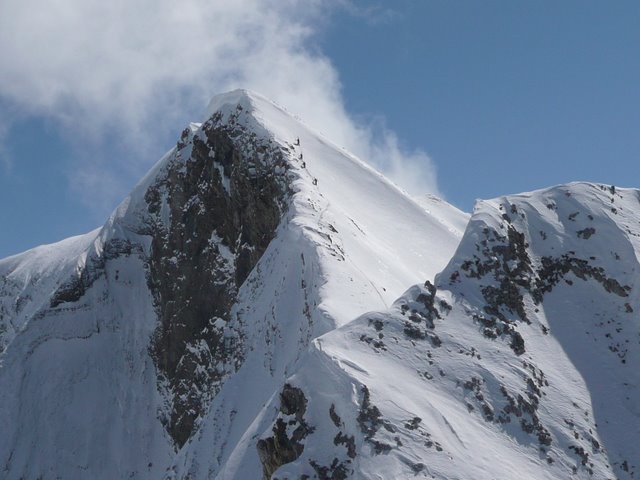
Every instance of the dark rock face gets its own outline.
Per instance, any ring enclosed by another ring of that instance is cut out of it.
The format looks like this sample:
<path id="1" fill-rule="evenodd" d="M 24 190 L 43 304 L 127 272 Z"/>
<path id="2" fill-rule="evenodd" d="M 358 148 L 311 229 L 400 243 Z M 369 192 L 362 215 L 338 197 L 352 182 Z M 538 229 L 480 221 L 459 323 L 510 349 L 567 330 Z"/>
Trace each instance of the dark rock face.
<path id="1" fill-rule="evenodd" d="M 230 326 L 230 313 L 239 289 L 274 237 L 286 206 L 288 190 L 285 174 L 287 166 L 280 147 L 268 139 L 261 139 L 236 121 L 243 113 L 239 106 L 235 114 L 223 122 L 220 114 L 214 115 L 195 135 L 186 129 L 177 145 L 177 155 L 146 193 L 149 217 L 148 231 L 152 236 L 148 283 L 153 295 L 160 322 L 152 342 L 152 355 L 161 376 L 160 384 L 169 391 L 171 405 L 164 422 L 177 447 L 181 447 L 193 433 L 197 420 L 228 375 L 236 370 L 243 361 L 242 333 L 237 324 Z"/>
<path id="2" fill-rule="evenodd" d="M 338 458 L 334 458 L 330 466 L 320 466 L 317 462 L 313 461 L 309 462 L 314 470 L 315 470 L 317 478 L 320 480 L 346 480 L 349 476 L 351 472 L 349 471 L 347 466 L 343 463 L 339 462 Z"/>
<path id="3" fill-rule="evenodd" d="M 159 387 L 169 398 L 169 404 L 161 419 L 179 449 L 194 432 L 197 421 L 227 376 L 239 368 L 244 358 L 243 335 L 238 319 L 231 319 L 231 311 L 240 288 L 270 243 L 287 207 L 289 195 L 288 166 L 282 147 L 268 138 L 262 138 L 240 123 L 245 113 L 239 106 L 234 114 L 223 119 L 221 114 L 214 114 L 195 134 L 188 128 L 183 133 L 173 157 L 145 192 L 146 212 L 140 212 L 141 223 L 124 228 L 132 230 L 133 238 L 150 237 L 150 249 L 126 234 L 107 240 L 100 252 L 89 253 L 83 267 L 74 272 L 53 294 L 49 303 L 50 309 L 66 308 L 66 304 L 81 301 L 95 282 L 105 275 L 108 262 L 116 258 L 135 255 L 145 262 L 148 285 L 153 296 L 159 324 L 152 340 L 151 353 L 159 373 Z M 0 310 L 0 353 L 4 349 L 3 334 L 7 329 L 3 318 L 9 314 Z"/>
<path id="4" fill-rule="evenodd" d="M 355 436 L 344 433 L 345 426 L 341 418 L 336 411 L 335 404 L 332 404 L 329 410 L 329 418 L 338 431 L 333 440 L 333 445 L 337 447 L 340 446 L 347 452 L 341 454 L 336 450 L 336 455 L 329 465 L 322 465 L 313 459 L 309 460 L 309 464 L 313 469 L 315 473 L 315 478 L 322 480 L 344 480 L 350 477 L 353 473 L 352 464 L 357 455 Z"/>
<path id="5" fill-rule="evenodd" d="M 356 420 L 364 437 L 365 441 L 371 445 L 374 454 L 388 453 L 393 447 L 389 445 L 374 438 L 381 427 L 390 432 L 395 433 L 396 429 L 391 423 L 384 419 L 378 407 L 372 404 L 368 387 L 364 384 L 361 389 L 363 395 L 358 416 Z"/>
<path id="6" fill-rule="evenodd" d="M 506 316 L 516 314 L 520 320 L 529 323 L 524 307 L 523 297 L 519 287 L 529 287 L 533 273 L 531 261 L 527 252 L 528 245 L 525 240 L 525 235 L 509 224 L 506 236 L 487 229 L 483 232 L 486 238 L 482 241 L 482 259 L 475 255 L 473 261 L 469 260 L 465 261 L 461 267 L 467 274 L 471 278 L 481 279 L 491 273 L 496 280 L 495 284 L 486 285 L 481 289 L 487 303 L 484 309 L 487 314 L 496 316 L 500 321 L 508 323 L 510 319 Z M 490 243 L 494 244 L 489 248 Z"/>
<path id="7" fill-rule="evenodd" d="M 504 214 L 506 224 L 507 236 L 488 228 L 484 228 L 482 240 L 477 245 L 478 254 L 463 262 L 460 267 L 468 279 L 476 279 L 481 282 L 481 292 L 485 301 L 482 314 L 473 314 L 474 321 L 480 324 L 484 336 L 493 339 L 508 337 L 510 346 L 516 355 L 522 355 L 525 351 L 525 342 L 517 327 L 518 322 L 531 323 L 525 309 L 525 296 L 529 295 L 536 305 L 542 303 L 545 295 L 553 290 L 556 285 L 570 273 L 583 280 L 594 279 L 608 292 L 625 298 L 630 287 L 621 285 L 617 280 L 608 276 L 603 268 L 592 265 L 590 259 L 577 258 L 573 251 L 554 257 L 545 256 L 540 258 L 541 267 L 535 268 L 528 253 L 529 245 L 526 241 L 525 234 L 517 230 L 510 220 L 508 215 Z M 460 282 L 460 272 L 455 270 L 449 279 L 449 286 Z M 517 211 L 512 204 L 512 211 Z M 588 239 L 590 235 L 582 237 Z"/>
<path id="8" fill-rule="evenodd" d="M 293 478 L 288 476 L 292 472 L 283 473 L 283 477 L 273 476 L 279 468 L 298 459 L 301 463 L 294 468 L 297 474 L 294 478 L 306 479 L 314 478 L 320 480 L 344 480 L 351 477 L 354 473 L 353 462 L 357 455 L 356 437 L 345 432 L 345 426 L 333 403 L 329 409 L 328 421 L 336 428 L 337 432 L 333 439 L 333 446 L 338 447 L 334 451 L 335 455 L 329 463 L 324 464 L 316 459 L 303 457 L 305 442 L 314 442 L 312 435 L 316 428 L 309 425 L 304 417 L 307 410 L 307 399 L 301 389 L 286 384 L 280 395 L 280 407 L 278 416 L 272 428 L 272 436 L 259 440 L 256 446 L 263 469 L 263 479 Z"/>
<path id="9" fill-rule="evenodd" d="M 263 479 L 269 480 L 278 468 L 299 458 L 304 449 L 303 441 L 309 434 L 313 432 L 313 428 L 306 423 L 304 417 L 307 407 L 307 400 L 302 390 L 286 383 L 280 395 L 280 414 L 272 430 L 273 436 L 258 441 L 257 446 L 259 457 L 263 466 Z M 286 432 L 293 429 L 290 437 Z"/>
<path id="10" fill-rule="evenodd" d="M 577 277 L 583 280 L 591 278 L 599 282 L 607 292 L 616 294 L 621 297 L 627 297 L 630 287 L 621 285 L 618 281 L 613 278 L 607 276 L 605 270 L 601 267 L 595 267 L 589 264 L 589 260 L 577 258 L 569 254 L 564 254 L 559 258 L 541 257 L 542 268 L 538 272 L 538 278 L 535 285 L 534 298 L 538 303 L 542 301 L 544 293 L 550 292 L 570 271 Z"/>
<path id="11" fill-rule="evenodd" d="M 435 332 L 435 321 L 443 319 L 451 310 L 451 306 L 443 299 L 439 299 L 436 304 L 436 298 L 437 288 L 427 280 L 421 290 L 411 302 L 400 304 L 400 314 L 407 318 L 403 323 L 403 333 L 410 339 L 414 341 L 428 340 L 434 348 L 441 347 L 442 341 Z M 379 330 L 383 330 L 381 321 Z"/>

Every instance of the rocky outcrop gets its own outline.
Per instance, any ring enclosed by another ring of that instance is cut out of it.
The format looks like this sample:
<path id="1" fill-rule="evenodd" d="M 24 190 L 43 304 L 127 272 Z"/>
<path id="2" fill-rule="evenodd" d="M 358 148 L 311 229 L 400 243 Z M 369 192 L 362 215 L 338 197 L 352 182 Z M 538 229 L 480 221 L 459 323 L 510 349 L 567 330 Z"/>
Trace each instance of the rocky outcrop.
<path id="1" fill-rule="evenodd" d="M 82 267 L 77 269 L 75 273 L 68 279 L 54 292 L 50 301 L 50 307 L 55 308 L 64 303 L 71 303 L 79 301 L 98 278 L 104 275 L 107 262 L 112 259 L 133 254 L 141 255 L 143 248 L 138 244 L 133 244 L 127 240 L 115 238 L 106 242 L 100 253 L 94 252 L 91 253 Z"/>
<path id="2" fill-rule="evenodd" d="M 512 350 L 519 356 L 525 352 L 524 340 L 517 327 L 518 322 L 531 323 L 525 308 L 525 299 L 528 295 L 536 305 L 542 304 L 545 295 L 553 291 L 556 285 L 570 273 L 582 280 L 592 279 L 599 283 L 608 292 L 621 297 L 628 297 L 629 286 L 620 284 L 616 279 L 609 276 L 603 267 L 592 265 L 594 259 L 578 258 L 573 250 L 558 256 L 542 256 L 536 268 L 528 252 L 529 246 L 524 232 L 518 230 L 506 213 L 502 216 L 507 232 L 506 236 L 493 229 L 483 228 L 481 240 L 475 245 L 477 253 L 461 262 L 460 269 L 468 279 L 477 279 L 485 302 L 482 313 L 473 314 L 474 321 L 480 325 L 484 336 L 493 339 L 505 337 L 509 339 Z M 460 270 L 455 270 L 449 277 L 448 287 L 460 282 Z M 511 213 L 519 213 L 516 205 L 511 205 Z M 590 235 L 582 237 L 588 239 Z"/>
<path id="3" fill-rule="evenodd" d="M 177 447 L 181 447 L 193 432 L 197 421 L 225 378 L 239 367 L 243 360 L 242 331 L 237 322 L 231 322 L 231 312 L 238 290 L 273 239 L 285 209 L 288 190 L 285 173 L 287 165 L 279 146 L 267 138 L 259 138 L 237 121 L 245 114 L 239 105 L 234 114 L 223 121 L 218 112 L 197 131 L 185 130 L 177 147 L 175 158 L 147 191 L 145 197 L 148 207 L 150 232 L 152 236 L 148 284 L 153 293 L 160 322 L 153 340 L 152 354 L 161 375 L 160 385 L 167 390 L 172 404 L 163 421 Z"/>
<path id="4" fill-rule="evenodd" d="M 299 458 L 304 449 L 303 440 L 313 431 L 313 427 L 307 424 L 304 417 L 307 407 L 307 400 L 302 390 L 293 386 L 286 384 L 280 394 L 280 405 L 279 416 L 272 429 L 272 436 L 258 441 L 257 446 L 259 457 L 263 467 L 263 479 L 269 480 L 278 468 Z"/>

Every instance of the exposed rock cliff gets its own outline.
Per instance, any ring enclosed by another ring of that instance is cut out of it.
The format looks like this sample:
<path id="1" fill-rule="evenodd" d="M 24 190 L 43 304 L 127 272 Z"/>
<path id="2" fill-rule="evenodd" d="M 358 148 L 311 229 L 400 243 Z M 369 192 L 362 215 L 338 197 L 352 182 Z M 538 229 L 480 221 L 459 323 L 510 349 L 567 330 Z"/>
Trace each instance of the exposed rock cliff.
<path id="1" fill-rule="evenodd" d="M 286 209 L 289 190 L 287 175 L 288 165 L 281 147 L 268 138 L 261 137 L 237 120 L 244 108 L 239 103 L 234 112 L 225 117 L 219 112 L 197 129 L 184 131 L 174 157 L 145 193 L 149 214 L 148 228 L 152 239 L 149 261 L 149 285 L 155 299 L 160 323 L 152 344 L 153 357 L 160 372 L 167 381 L 172 404 L 166 427 L 179 448 L 192 434 L 196 420 L 204 414 L 209 399 L 216 394 L 225 378 L 239 367 L 244 357 L 243 332 L 230 325 L 231 309 L 237 299 L 237 292 L 272 240 Z"/>

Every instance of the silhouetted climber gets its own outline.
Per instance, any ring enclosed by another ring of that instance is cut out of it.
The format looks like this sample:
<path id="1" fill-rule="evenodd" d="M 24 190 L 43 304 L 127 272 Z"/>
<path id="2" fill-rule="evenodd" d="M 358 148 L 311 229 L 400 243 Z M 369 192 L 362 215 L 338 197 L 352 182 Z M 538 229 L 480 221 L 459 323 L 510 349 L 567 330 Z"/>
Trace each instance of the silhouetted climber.
<path id="1" fill-rule="evenodd" d="M 298 146 L 300 145 L 300 140 L 301 139 L 297 138 L 296 139 L 295 145 Z"/>

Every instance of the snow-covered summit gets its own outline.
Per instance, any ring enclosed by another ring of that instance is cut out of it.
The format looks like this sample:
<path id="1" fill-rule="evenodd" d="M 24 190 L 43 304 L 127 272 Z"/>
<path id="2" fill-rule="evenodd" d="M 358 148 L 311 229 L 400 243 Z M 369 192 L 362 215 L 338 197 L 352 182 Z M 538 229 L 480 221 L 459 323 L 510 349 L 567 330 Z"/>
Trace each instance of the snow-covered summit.
<path id="1" fill-rule="evenodd" d="M 209 103 L 207 109 L 207 118 L 218 112 L 223 112 L 227 108 L 233 111 L 239 106 L 246 111 L 250 112 L 255 109 L 255 104 L 260 103 L 275 106 L 275 104 L 266 98 L 259 94 L 250 90 L 244 89 L 237 89 L 232 91 L 219 94 L 214 96 Z"/>
<path id="2" fill-rule="evenodd" d="M 337 147 L 261 95 L 239 90 L 213 98 L 206 120 L 186 127 L 175 147 L 159 160 L 99 230 L 0 261 L 0 465 L 3 478 L 147 478 L 152 479 L 345 478 L 636 478 L 640 458 L 635 444 L 640 436 L 639 349 L 640 191 L 581 182 L 477 203 L 472 218 L 435 196 L 412 199 L 363 161 Z"/>
<path id="3" fill-rule="evenodd" d="M 6 479 L 58 476 L 66 478 L 158 478 L 171 475 L 209 477 L 228 467 L 229 458 L 265 405 L 304 358 L 313 339 L 370 310 L 387 308 L 408 285 L 432 277 L 444 266 L 460 238 L 371 167 L 322 138 L 269 100 L 243 90 L 213 98 L 207 120 L 187 126 L 176 146 L 156 164 L 100 230 L 80 239 L 48 247 L 45 255 L 25 254 L 0 263 L 0 424 L 4 432 L 0 442 L 0 459 Z M 198 468 L 202 453 L 210 460 L 206 473 Z M 459 214 L 446 206 L 444 216 Z"/>

